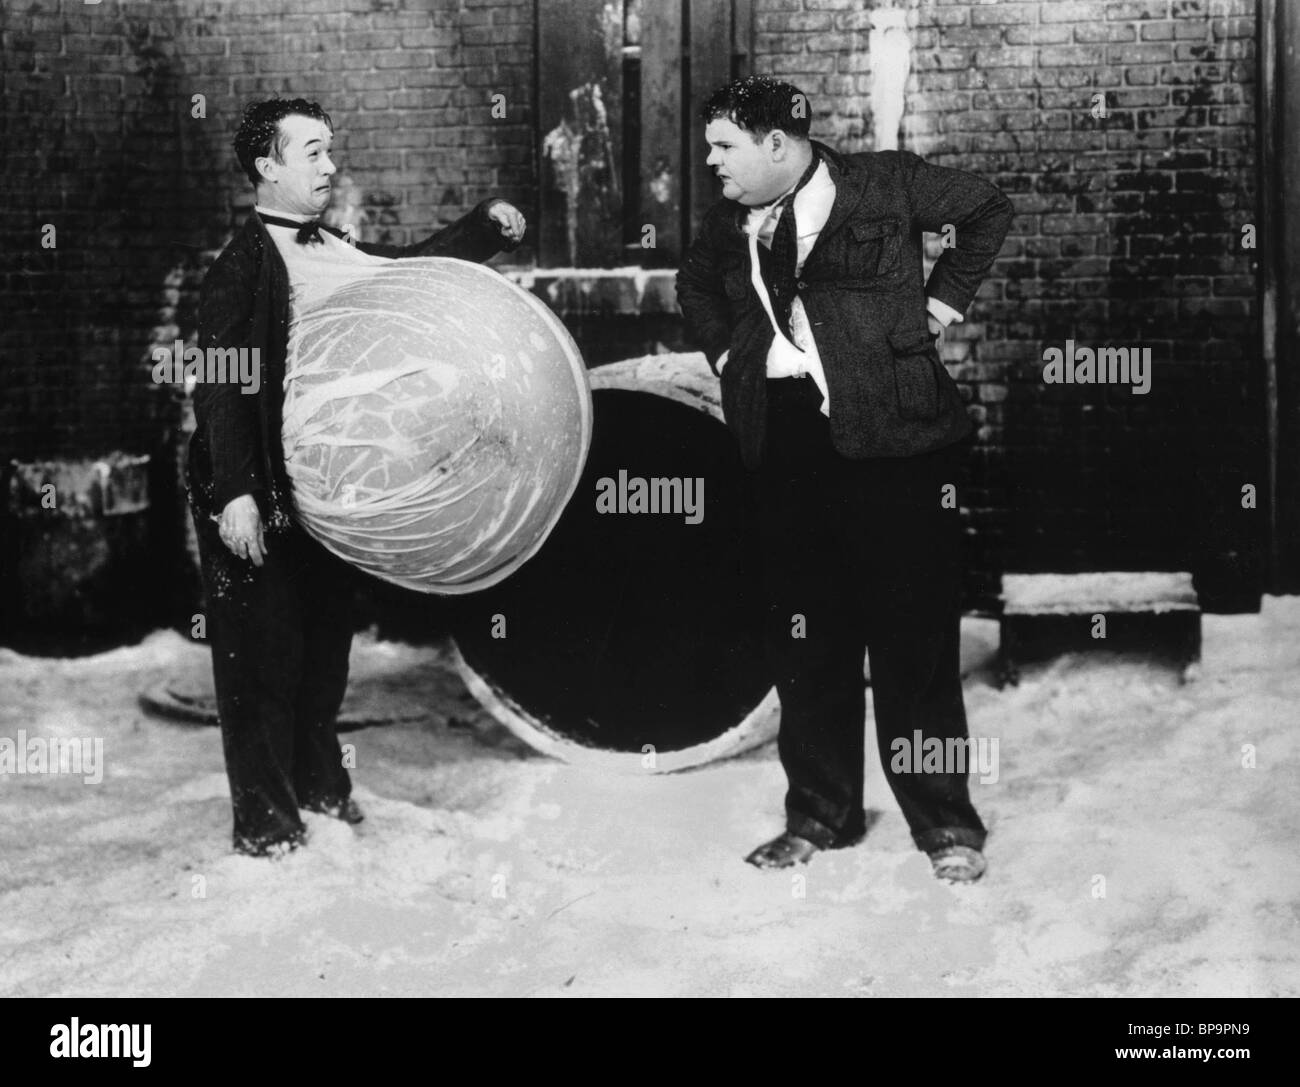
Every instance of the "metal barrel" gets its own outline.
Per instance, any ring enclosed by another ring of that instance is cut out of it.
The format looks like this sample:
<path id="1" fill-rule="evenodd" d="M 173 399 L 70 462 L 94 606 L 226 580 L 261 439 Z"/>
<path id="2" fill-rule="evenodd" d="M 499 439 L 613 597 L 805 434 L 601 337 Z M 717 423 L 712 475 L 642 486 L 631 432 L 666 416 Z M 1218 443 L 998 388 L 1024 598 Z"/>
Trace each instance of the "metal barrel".
<path id="1" fill-rule="evenodd" d="M 700 354 L 651 356 L 599 366 L 589 372 L 593 404 L 592 446 L 578 487 L 542 551 L 506 581 L 454 602 L 452 625 L 458 669 L 470 690 L 499 721 L 538 750 L 597 770 L 634 773 L 675 771 L 741 752 L 775 736 L 778 709 L 761 645 L 764 621 L 758 552 L 745 474 L 733 439 L 722 420 L 717 383 Z"/>

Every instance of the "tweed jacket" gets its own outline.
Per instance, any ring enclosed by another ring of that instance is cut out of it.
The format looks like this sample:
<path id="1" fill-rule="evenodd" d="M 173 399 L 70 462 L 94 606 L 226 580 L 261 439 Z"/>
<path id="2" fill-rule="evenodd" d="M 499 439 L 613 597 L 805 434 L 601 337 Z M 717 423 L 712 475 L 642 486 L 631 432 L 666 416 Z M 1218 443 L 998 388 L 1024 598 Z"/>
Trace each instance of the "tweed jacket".
<path id="1" fill-rule="evenodd" d="M 830 396 L 830 434 L 835 449 L 849 459 L 911 456 L 944 447 L 967 436 L 973 430 L 955 383 L 943 365 L 927 325 L 927 295 L 963 313 L 1002 246 L 1014 215 L 1010 201 L 993 185 L 970 173 L 928 164 L 913 153 L 896 151 L 841 155 L 814 140 L 815 149 L 827 163 L 836 191 L 830 215 L 803 267 L 797 285 L 824 368 Z M 749 209 L 725 198 L 710 208 L 678 271 L 677 297 L 689 331 L 714 369 L 724 350 L 730 352 L 721 373 L 722 412 L 738 441 L 743 462 L 752 469 L 761 464 L 766 424 L 766 358 L 775 333 L 750 279 L 748 240 L 742 228 Z M 951 226 L 956 244 L 944 250 L 926 282 L 923 276 L 923 230 L 941 233 Z"/>
<path id="2" fill-rule="evenodd" d="M 286 266 L 258 213 L 253 212 L 207 272 L 200 293 L 198 348 L 258 348 L 260 387 L 256 393 L 246 395 L 237 384 L 198 384 L 194 392 L 196 428 L 190 442 L 186 468 L 187 489 L 195 518 L 218 516 L 231 499 L 250 493 L 257 501 L 267 533 L 285 532 L 293 523 L 291 492 L 284 464 L 281 436 L 283 393 L 290 315 L 290 289 Z M 417 244 L 404 247 L 360 243 L 357 248 L 372 255 L 395 258 L 443 256 L 482 262 L 509 245 L 486 213 L 497 200 L 489 198 L 454 223 Z"/>

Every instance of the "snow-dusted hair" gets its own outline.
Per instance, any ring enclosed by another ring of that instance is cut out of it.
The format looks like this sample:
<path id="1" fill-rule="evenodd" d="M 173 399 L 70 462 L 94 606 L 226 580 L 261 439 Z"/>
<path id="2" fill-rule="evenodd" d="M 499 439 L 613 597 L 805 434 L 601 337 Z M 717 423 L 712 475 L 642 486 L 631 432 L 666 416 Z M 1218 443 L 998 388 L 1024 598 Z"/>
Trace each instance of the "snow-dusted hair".
<path id="1" fill-rule="evenodd" d="M 321 121 L 333 132 L 332 120 L 318 103 L 299 98 L 293 99 L 275 98 L 249 104 L 244 110 L 240 126 L 233 143 L 238 160 L 252 184 L 256 187 L 262 179 L 255 162 L 259 157 L 271 157 L 281 163 L 287 137 L 280 131 L 280 123 L 286 116 L 301 115 Z"/>
<path id="2" fill-rule="evenodd" d="M 716 90 L 703 105 L 700 116 L 706 123 L 721 118 L 729 119 L 740 128 L 748 131 L 756 142 L 776 128 L 798 139 L 809 139 L 811 122 L 808 98 L 793 85 L 765 76 L 756 75 L 732 81 Z"/>

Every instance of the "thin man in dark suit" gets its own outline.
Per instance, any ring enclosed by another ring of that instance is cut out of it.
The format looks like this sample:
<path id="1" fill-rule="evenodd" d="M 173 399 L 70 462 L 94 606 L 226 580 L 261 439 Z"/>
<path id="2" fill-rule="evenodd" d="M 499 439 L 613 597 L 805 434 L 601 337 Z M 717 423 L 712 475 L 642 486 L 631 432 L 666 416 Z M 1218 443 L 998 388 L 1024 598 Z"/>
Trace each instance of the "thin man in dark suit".
<path id="1" fill-rule="evenodd" d="M 260 367 L 256 393 L 237 384 L 199 384 L 195 390 L 196 429 L 190 445 L 186 476 L 198 537 L 219 714 L 234 814 L 235 850 L 255 855 L 278 854 L 298 846 L 306 836 L 299 809 L 322 812 L 355 824 L 361 820 L 336 733 L 335 720 L 345 692 L 352 632 L 350 569 L 313 540 L 296 523 L 281 441 L 285 375 L 293 359 L 295 312 L 394 258 L 441 255 L 480 262 L 523 239 L 524 217 L 504 200 L 488 200 L 445 229 L 412 246 L 355 245 L 318 221 L 331 199 L 333 123 L 318 103 L 274 98 L 248 106 L 234 142 L 237 158 L 257 192 L 257 208 L 222 252 L 204 279 L 200 300 L 199 348 L 257 350 Z"/>
<path id="2" fill-rule="evenodd" d="M 786 831 L 746 858 L 759 867 L 788 867 L 823 849 L 852 845 L 864 835 L 864 652 L 869 653 L 878 747 L 888 779 L 918 847 L 930 855 L 937 876 L 958 882 L 980 878 L 986 832 L 969 798 L 965 766 L 918 773 L 897 768 L 895 740 L 968 738 L 959 667 L 961 528 L 955 493 L 972 429 L 957 388 L 938 357 L 935 341 L 948 323 L 961 320 L 1010 229 L 1013 206 L 995 186 L 969 173 L 933 166 L 906 151 L 843 155 L 810 138 L 809 99 L 788 83 L 755 76 L 720 88 L 702 109 L 710 164 L 723 182 L 722 198 L 708 213 L 680 268 L 676 290 L 686 322 L 720 380 L 723 410 L 751 476 L 759 517 L 769 621 L 766 642 L 782 709 L 778 747 L 787 778 Z M 922 231 L 956 234 L 925 280 Z"/>

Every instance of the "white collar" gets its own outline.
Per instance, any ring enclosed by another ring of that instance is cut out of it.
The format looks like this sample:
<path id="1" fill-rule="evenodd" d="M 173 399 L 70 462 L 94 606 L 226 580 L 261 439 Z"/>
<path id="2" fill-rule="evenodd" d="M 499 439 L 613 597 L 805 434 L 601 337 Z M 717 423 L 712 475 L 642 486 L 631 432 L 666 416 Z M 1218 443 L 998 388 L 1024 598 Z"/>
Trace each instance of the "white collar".
<path id="1" fill-rule="evenodd" d="M 823 189 L 828 185 L 833 185 L 825 159 L 819 159 L 818 164 L 812 175 L 800 190 L 798 181 L 769 204 L 756 206 L 750 209 L 750 215 L 760 213 L 765 216 L 770 214 L 775 207 L 788 199 L 794 192 L 796 201 L 810 190 L 816 192 Z"/>
<path id="2" fill-rule="evenodd" d="M 797 220 L 808 220 L 810 210 L 816 208 L 818 213 L 815 217 L 824 222 L 829 213 L 830 205 L 827 201 L 828 196 L 833 202 L 835 187 L 824 156 L 806 184 L 794 196 Z M 748 231 L 759 232 L 778 204 L 786 200 L 798 185 L 793 186 L 770 204 L 751 208 L 747 222 Z M 824 210 L 826 215 L 819 214 Z"/>
<path id="3" fill-rule="evenodd" d="M 304 217 L 295 213 L 273 209 L 261 205 L 255 204 L 253 210 L 262 216 L 272 216 L 292 220 L 300 225 L 315 221 L 315 219 Z"/>

